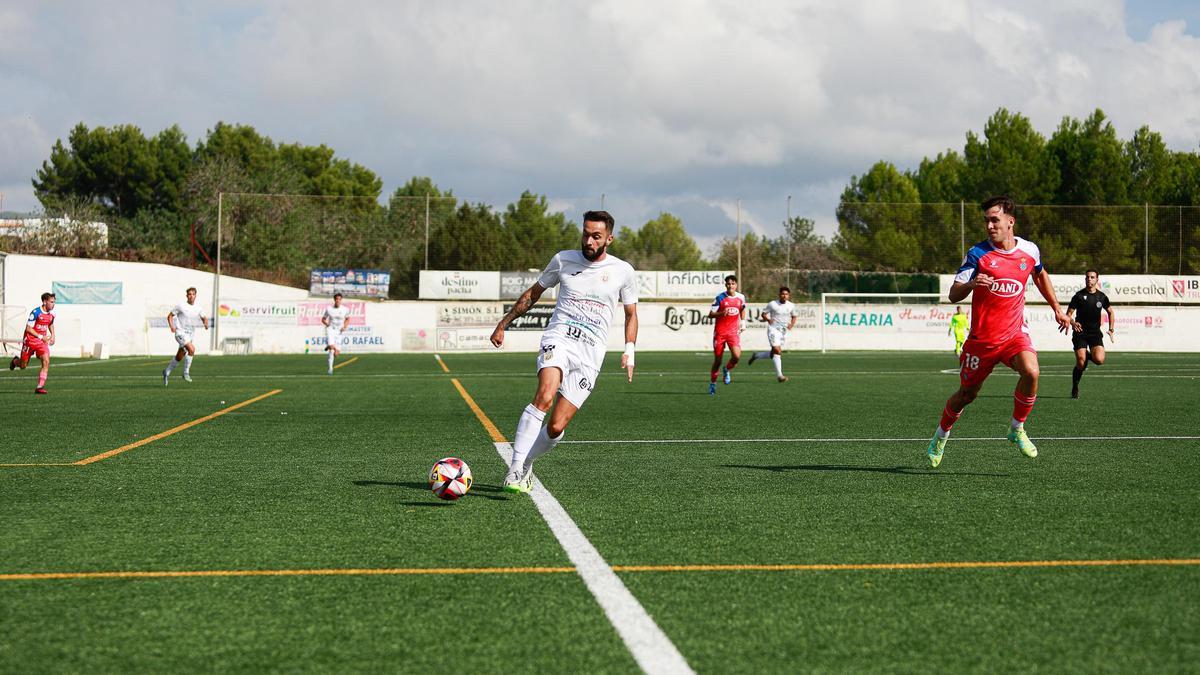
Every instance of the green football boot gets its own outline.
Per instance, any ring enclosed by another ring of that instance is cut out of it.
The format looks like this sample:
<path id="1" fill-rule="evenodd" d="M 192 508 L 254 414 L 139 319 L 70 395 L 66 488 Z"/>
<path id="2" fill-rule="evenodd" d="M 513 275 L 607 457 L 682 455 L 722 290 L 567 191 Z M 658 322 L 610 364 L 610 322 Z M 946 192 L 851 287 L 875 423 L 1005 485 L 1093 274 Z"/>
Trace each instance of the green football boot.
<path id="1" fill-rule="evenodd" d="M 1037 448 L 1028 436 L 1023 427 L 1011 428 L 1007 437 L 1010 442 L 1026 456 L 1032 458 L 1036 458 L 1038 454 Z"/>
<path id="2" fill-rule="evenodd" d="M 935 433 L 928 446 L 927 451 L 928 460 L 932 468 L 937 468 L 942 460 L 948 437 L 941 438 Z"/>

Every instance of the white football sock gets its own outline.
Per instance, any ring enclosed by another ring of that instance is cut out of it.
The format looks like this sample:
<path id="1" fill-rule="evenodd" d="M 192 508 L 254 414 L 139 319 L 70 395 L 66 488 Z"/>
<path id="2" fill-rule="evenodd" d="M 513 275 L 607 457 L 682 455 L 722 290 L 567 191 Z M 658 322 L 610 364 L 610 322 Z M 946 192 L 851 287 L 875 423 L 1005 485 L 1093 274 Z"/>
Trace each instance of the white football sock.
<path id="1" fill-rule="evenodd" d="M 165 370 L 165 371 L 169 375 L 180 362 L 174 359 L 170 361 Z"/>
<path id="2" fill-rule="evenodd" d="M 765 359 L 772 356 L 772 353 L 768 351 L 760 351 L 754 353 L 755 359 Z"/>
<path id="3" fill-rule="evenodd" d="M 328 368 L 332 370 L 335 357 L 334 351 L 330 350 L 327 357 Z"/>
<path id="4" fill-rule="evenodd" d="M 781 355 L 777 354 L 773 354 L 771 357 L 778 377 L 783 377 Z"/>
<path id="5" fill-rule="evenodd" d="M 534 460 L 540 456 L 551 451 L 565 435 L 565 430 L 556 438 L 550 438 L 548 431 L 548 427 L 542 427 L 523 465 L 523 471 L 528 472 L 532 467 Z"/>
<path id="6" fill-rule="evenodd" d="M 546 413 L 538 409 L 532 403 L 527 405 L 519 419 L 512 446 L 513 450 L 510 468 L 522 468 L 537 437 Z"/>
<path id="7" fill-rule="evenodd" d="M 193 355 L 185 355 L 183 362 L 183 371 L 186 376 L 190 373 L 190 366 L 193 359 Z"/>
<path id="8" fill-rule="evenodd" d="M 936 434 L 937 438 L 942 439 L 948 438 L 950 435 L 950 430 L 943 430 L 939 424 L 936 430 Z"/>

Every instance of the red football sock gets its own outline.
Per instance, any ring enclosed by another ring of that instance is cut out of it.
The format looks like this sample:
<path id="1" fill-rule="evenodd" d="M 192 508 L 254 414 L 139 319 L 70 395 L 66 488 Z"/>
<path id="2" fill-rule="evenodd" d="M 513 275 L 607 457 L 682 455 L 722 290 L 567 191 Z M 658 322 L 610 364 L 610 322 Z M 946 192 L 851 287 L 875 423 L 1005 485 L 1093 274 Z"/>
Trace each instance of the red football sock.
<path id="1" fill-rule="evenodd" d="M 940 429 L 945 432 L 949 432 L 953 426 L 960 417 L 962 413 L 962 410 L 956 412 L 951 410 L 948 404 L 943 408 L 941 419 L 939 425 Z"/>
<path id="2" fill-rule="evenodd" d="M 1014 392 L 1014 399 L 1013 419 L 1023 424 L 1028 417 L 1033 407 L 1036 400 L 1036 395 L 1027 397 L 1019 393 Z"/>
<path id="3" fill-rule="evenodd" d="M 717 381 L 718 373 L 717 369 L 710 372 L 710 380 L 713 384 Z"/>
<path id="4" fill-rule="evenodd" d="M 39 373 L 38 382 L 38 388 L 44 387 L 47 377 L 48 373 Z"/>

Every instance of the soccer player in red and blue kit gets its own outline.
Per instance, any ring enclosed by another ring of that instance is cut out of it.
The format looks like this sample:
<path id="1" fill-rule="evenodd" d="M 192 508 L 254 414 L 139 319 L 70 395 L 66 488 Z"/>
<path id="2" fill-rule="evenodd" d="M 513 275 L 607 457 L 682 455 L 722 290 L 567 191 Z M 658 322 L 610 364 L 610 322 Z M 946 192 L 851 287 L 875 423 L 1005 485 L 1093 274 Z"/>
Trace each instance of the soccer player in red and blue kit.
<path id="1" fill-rule="evenodd" d="M 709 395 L 715 395 L 718 370 L 723 373 L 725 385 L 731 382 L 730 372 L 740 361 L 740 333 L 743 328 L 747 313 L 747 305 L 744 295 L 737 292 L 738 282 L 736 275 L 728 275 L 724 280 L 726 291 L 718 295 L 710 309 L 708 316 L 715 319 L 713 344 L 714 358 L 710 371 L 710 380 Z M 730 348 L 731 355 L 726 365 L 722 369 L 721 362 L 726 345 Z"/>
<path id="2" fill-rule="evenodd" d="M 1027 457 L 1037 457 L 1037 448 L 1025 433 L 1024 424 L 1036 400 L 1039 372 L 1037 354 L 1032 345 L 1024 317 L 1024 301 L 1027 282 L 1031 279 L 1053 311 L 1060 330 L 1065 333 L 1070 326 L 1070 320 L 1060 307 L 1036 244 L 1014 236 L 1014 201 L 1006 196 L 991 197 L 981 204 L 989 238 L 971 248 L 960 267 L 948 294 L 949 300 L 956 303 L 972 294 L 971 327 L 961 355 L 960 387 L 946 402 L 938 428 L 927 449 L 929 464 L 935 468 L 940 464 L 951 428 L 967 405 L 976 398 L 982 385 L 997 363 L 1002 363 L 1016 371 L 1020 377 L 1014 393 L 1014 405 L 1008 440 Z"/>
<path id="3" fill-rule="evenodd" d="M 49 347 L 55 343 L 54 318 L 53 311 L 56 300 L 54 293 L 43 293 L 41 297 L 42 305 L 33 309 L 29 317 L 25 330 L 21 354 L 10 361 L 10 371 L 18 368 L 25 369 L 30 359 L 36 355 L 41 363 L 35 394 L 48 394 L 44 386 L 48 376 L 49 364 Z"/>

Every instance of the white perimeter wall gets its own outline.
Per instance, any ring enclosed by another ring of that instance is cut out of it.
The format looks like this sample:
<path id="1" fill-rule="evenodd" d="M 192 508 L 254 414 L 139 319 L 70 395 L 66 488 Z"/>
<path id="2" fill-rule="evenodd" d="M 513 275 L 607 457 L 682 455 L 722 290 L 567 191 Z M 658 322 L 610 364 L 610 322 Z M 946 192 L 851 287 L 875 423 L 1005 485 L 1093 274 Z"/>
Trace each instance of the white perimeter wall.
<path id="1" fill-rule="evenodd" d="M 212 312 L 212 274 L 163 265 L 16 255 L 5 258 L 5 304 L 34 308 L 54 281 L 122 281 L 122 305 L 59 304 L 56 310 L 57 354 L 69 357 L 91 352 L 94 342 L 105 342 L 113 355 L 170 354 L 176 349 L 164 319 L 170 308 L 183 299 L 187 286 L 198 287 L 198 305 Z M 346 353 L 420 351 L 490 350 L 488 337 L 510 303 L 495 301 L 463 302 L 364 302 L 346 301 L 352 312 Z M 946 331 L 953 305 L 868 305 L 830 304 L 821 320 L 819 304 L 799 305 L 800 317 L 788 340 L 788 349 L 813 350 L 825 345 L 828 349 L 939 350 L 954 346 Z M 320 316 L 329 299 L 311 297 L 303 290 L 224 276 L 221 282 L 220 337 L 249 339 L 253 353 L 298 353 L 321 350 L 325 338 Z M 1200 351 L 1200 307 L 1114 305 L 1117 318 L 1117 339 L 1109 349 L 1136 351 Z M 708 302 L 646 302 L 639 304 L 639 349 L 707 352 L 711 347 L 712 322 L 707 318 Z M 539 304 L 506 334 L 506 351 L 535 351 L 553 304 Z M 1034 305 L 1026 313 L 1035 346 L 1041 351 L 1070 351 L 1070 338 L 1059 333 L 1047 307 Z M 744 348 L 766 349 L 765 324 L 755 321 L 743 336 Z M 623 348 L 623 332 L 619 319 L 610 336 L 610 349 Z M 208 352 L 210 335 L 200 329 L 195 340 L 199 351 Z M 763 306 L 753 306 L 752 318 L 757 319 Z"/>

